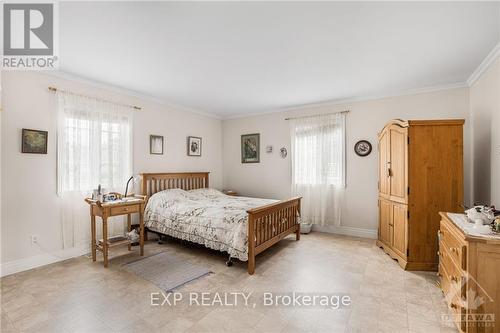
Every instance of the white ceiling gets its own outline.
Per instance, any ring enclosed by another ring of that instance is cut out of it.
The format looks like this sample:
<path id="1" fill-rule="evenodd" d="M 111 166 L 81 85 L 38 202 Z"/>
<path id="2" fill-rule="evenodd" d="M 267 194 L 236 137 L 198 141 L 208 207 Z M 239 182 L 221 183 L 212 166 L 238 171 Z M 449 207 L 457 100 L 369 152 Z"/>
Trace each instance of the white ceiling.
<path id="1" fill-rule="evenodd" d="M 321 2 L 315 3 L 291 2 L 186 2 L 182 3 L 150 2 L 60 2 L 60 50 L 61 70 L 78 76 L 132 90 L 177 104 L 226 117 L 265 112 L 304 104 L 361 97 L 376 94 L 464 82 L 500 39 L 500 2 L 472 3 L 463 2 L 419 3 L 402 2 L 364 3 Z"/>

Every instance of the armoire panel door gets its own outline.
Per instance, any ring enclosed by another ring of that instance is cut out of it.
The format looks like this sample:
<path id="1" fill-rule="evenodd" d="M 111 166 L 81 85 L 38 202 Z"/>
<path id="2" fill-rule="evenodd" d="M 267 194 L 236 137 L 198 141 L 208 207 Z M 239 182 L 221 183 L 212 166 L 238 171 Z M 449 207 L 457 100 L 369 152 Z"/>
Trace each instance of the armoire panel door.
<path id="1" fill-rule="evenodd" d="M 379 198 L 379 240 L 391 246 L 391 230 L 392 226 L 391 217 L 391 203 L 388 201 Z"/>
<path id="2" fill-rule="evenodd" d="M 379 143 L 379 194 L 381 197 L 388 198 L 390 194 L 390 180 L 389 175 L 390 153 L 390 136 L 389 131 L 385 131 L 380 138 Z"/>
<path id="3" fill-rule="evenodd" d="M 393 237 L 392 242 L 393 250 L 403 257 L 406 257 L 407 247 L 407 206 L 403 204 L 396 204 L 392 204 L 392 217 L 393 233 Z"/>
<path id="4" fill-rule="evenodd" d="M 408 169 L 407 160 L 407 129 L 396 126 L 390 127 L 390 178 L 389 176 L 390 184 L 390 199 L 397 202 L 406 203 L 407 201 L 407 167 Z"/>

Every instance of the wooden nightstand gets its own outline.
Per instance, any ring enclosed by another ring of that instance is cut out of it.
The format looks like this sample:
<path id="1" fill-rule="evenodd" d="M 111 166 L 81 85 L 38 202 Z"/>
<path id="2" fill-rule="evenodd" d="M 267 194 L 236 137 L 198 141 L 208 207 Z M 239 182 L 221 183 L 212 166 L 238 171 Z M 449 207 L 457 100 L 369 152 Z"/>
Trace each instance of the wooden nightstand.
<path id="1" fill-rule="evenodd" d="M 140 255 L 144 256 L 144 219 L 143 217 L 145 205 L 145 196 L 135 196 L 133 200 L 114 202 L 109 202 L 103 203 L 92 200 L 88 198 L 84 200 L 90 205 L 91 224 L 92 244 L 92 260 L 96 262 L 96 251 L 98 250 L 103 253 L 104 263 L 104 267 L 108 267 L 108 252 L 109 248 L 121 245 L 128 245 L 129 250 L 131 250 L 131 242 L 127 239 L 108 238 L 108 218 L 114 216 L 127 215 L 128 230 L 131 231 L 131 214 L 135 213 L 139 213 L 140 247 Z M 98 242 L 96 239 L 96 216 L 101 217 L 102 221 L 103 235 L 103 239 Z"/>
<path id="2" fill-rule="evenodd" d="M 229 196 L 238 196 L 238 192 L 231 190 L 223 190 L 223 193 Z"/>

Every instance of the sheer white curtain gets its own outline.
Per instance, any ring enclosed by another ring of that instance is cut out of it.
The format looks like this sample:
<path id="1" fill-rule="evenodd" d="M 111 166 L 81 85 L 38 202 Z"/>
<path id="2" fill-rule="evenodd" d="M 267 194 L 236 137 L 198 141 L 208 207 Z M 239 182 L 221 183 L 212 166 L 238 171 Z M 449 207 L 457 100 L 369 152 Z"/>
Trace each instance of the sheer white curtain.
<path id="1" fill-rule="evenodd" d="M 62 200 L 62 230 L 63 244 L 65 248 L 87 245 L 90 237 L 89 208 L 83 201 L 99 184 L 108 191 L 114 191 L 123 192 L 127 180 L 132 172 L 132 124 L 133 112 L 131 108 L 124 106 L 99 100 L 89 97 L 58 91 L 57 96 L 58 113 L 57 154 L 57 191 Z M 122 223 L 110 223 L 111 235 L 117 232 L 113 228 L 123 230 Z"/>
<path id="2" fill-rule="evenodd" d="M 301 212 L 303 223 L 307 223 L 323 225 L 340 225 L 342 196 L 345 185 L 345 113 L 341 113 L 290 119 L 292 174 L 292 195 L 303 196 Z"/>

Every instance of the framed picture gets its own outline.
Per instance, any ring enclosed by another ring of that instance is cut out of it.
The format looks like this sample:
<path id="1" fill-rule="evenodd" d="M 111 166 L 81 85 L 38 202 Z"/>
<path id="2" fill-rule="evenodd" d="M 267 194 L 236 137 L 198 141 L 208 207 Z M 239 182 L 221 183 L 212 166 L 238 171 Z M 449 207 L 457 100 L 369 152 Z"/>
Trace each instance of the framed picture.
<path id="1" fill-rule="evenodd" d="M 45 154 L 47 154 L 48 136 L 48 132 L 46 131 L 27 129 L 22 129 L 22 153 Z"/>
<path id="2" fill-rule="evenodd" d="M 164 150 L 163 149 L 164 140 L 163 136 L 155 135 L 150 135 L 150 154 L 161 155 L 163 155 Z"/>
<path id="3" fill-rule="evenodd" d="M 202 138 L 198 137 L 189 136 L 187 139 L 187 155 L 190 156 L 201 156 L 202 140 Z"/>
<path id="4" fill-rule="evenodd" d="M 241 151 L 242 163 L 260 163 L 260 134 L 247 134 L 241 136 Z"/>

